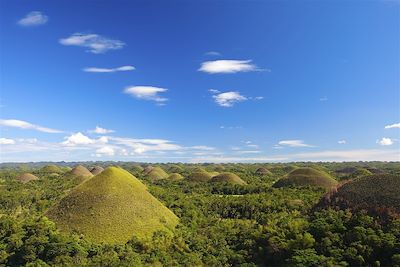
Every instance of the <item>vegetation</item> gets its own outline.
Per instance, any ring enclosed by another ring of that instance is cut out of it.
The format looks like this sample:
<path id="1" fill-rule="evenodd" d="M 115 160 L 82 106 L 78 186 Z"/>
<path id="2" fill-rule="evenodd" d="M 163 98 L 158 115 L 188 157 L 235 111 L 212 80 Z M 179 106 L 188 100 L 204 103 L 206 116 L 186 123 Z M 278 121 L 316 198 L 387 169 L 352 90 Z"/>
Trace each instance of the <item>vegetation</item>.
<path id="1" fill-rule="evenodd" d="M 26 183 L 32 181 L 40 179 L 36 176 L 30 173 L 24 173 L 22 174 L 16 178 L 19 181 L 23 183 Z"/>
<path id="2" fill-rule="evenodd" d="M 184 178 L 194 170 L 231 172 L 242 178 L 248 185 L 206 182 L 192 183 L 188 179 L 174 180 L 165 179 L 153 180 L 137 167 L 147 167 L 138 163 L 90 162 L 81 165 L 106 167 L 118 164 L 131 173 L 120 168 L 112 167 L 80 184 L 67 173 L 56 177 L 39 170 L 48 163 L 18 164 L 2 164 L 0 171 L 0 266 L 400 266 L 400 219 L 395 216 L 384 216 L 370 211 L 369 207 L 385 207 L 393 211 L 398 207 L 400 163 L 365 162 L 353 163 L 324 163 L 312 164 L 297 162 L 297 168 L 310 167 L 341 177 L 336 171 L 348 167 L 363 168 L 374 167 L 388 174 L 381 176 L 359 176 L 353 182 L 341 181 L 337 191 L 333 190 L 327 195 L 325 188 L 312 186 L 294 185 L 276 188 L 273 183 L 288 175 L 287 170 L 293 164 L 186 164 L 180 164 Z M 137 224 L 128 223 L 126 218 L 141 220 L 147 224 L 165 212 L 175 218 L 169 227 L 164 220 L 154 226 L 154 231 L 143 237 L 137 236 Z M 23 172 L 33 172 L 40 179 L 24 184 L 15 179 Z M 335 201 L 322 203 L 327 196 L 336 196 L 345 199 L 348 206 L 335 205 Z M 270 175 L 257 175 L 256 171 L 260 166 L 272 171 Z M 52 217 L 56 209 L 76 217 L 60 216 Z M 75 228 L 72 232 L 59 223 L 61 219 Z M 108 231 L 107 240 L 89 236 L 102 235 Z M 56 163 L 61 168 L 78 164 Z M 162 169 L 169 170 L 170 164 L 158 164 Z M 137 216 L 139 211 L 144 209 L 147 217 Z M 85 227 L 93 233 L 88 235 L 82 232 Z M 70 222 L 67 218 L 79 218 Z M 138 179 L 132 176 L 136 172 Z"/>
<path id="3" fill-rule="evenodd" d="M 71 233 L 83 234 L 89 240 L 98 242 L 119 243 L 125 243 L 134 236 L 141 238 L 151 237 L 153 233 L 159 230 L 166 230 L 171 229 L 176 225 L 178 220 L 176 216 L 148 192 L 145 185 L 136 178 L 122 169 L 114 167 L 109 167 L 100 174 L 83 183 L 74 189 L 55 206 L 49 210 L 46 214 L 49 218 L 53 220 L 61 230 Z"/>
<path id="4" fill-rule="evenodd" d="M 233 173 L 227 172 L 224 172 L 211 178 L 210 182 L 225 183 L 232 184 L 243 185 L 248 184 L 240 178 L 240 177 Z"/>
<path id="5" fill-rule="evenodd" d="M 315 186 L 324 188 L 329 189 L 337 185 L 337 181 L 328 174 L 320 170 L 318 170 L 308 167 L 304 167 L 302 168 L 298 168 L 290 172 L 287 177 L 281 179 L 274 185 L 275 187 L 296 186 Z"/>
<path id="6" fill-rule="evenodd" d="M 90 177 L 94 175 L 85 167 L 81 165 L 79 165 L 75 167 L 70 171 L 70 174 L 75 176 Z"/>
<path id="7" fill-rule="evenodd" d="M 167 179 L 172 181 L 176 181 L 184 179 L 184 178 L 181 174 L 177 173 L 171 173 L 173 174 L 169 175 Z"/>
<path id="8" fill-rule="evenodd" d="M 103 170 L 104 172 L 104 168 L 100 166 L 94 166 L 96 167 L 91 168 L 90 172 L 94 175 L 100 174 Z"/>
<path id="9" fill-rule="evenodd" d="M 147 170 L 145 169 L 146 176 L 152 180 L 153 181 L 167 178 L 168 176 L 168 175 L 162 168 L 157 166 L 158 167 L 152 167 L 147 169 Z"/>

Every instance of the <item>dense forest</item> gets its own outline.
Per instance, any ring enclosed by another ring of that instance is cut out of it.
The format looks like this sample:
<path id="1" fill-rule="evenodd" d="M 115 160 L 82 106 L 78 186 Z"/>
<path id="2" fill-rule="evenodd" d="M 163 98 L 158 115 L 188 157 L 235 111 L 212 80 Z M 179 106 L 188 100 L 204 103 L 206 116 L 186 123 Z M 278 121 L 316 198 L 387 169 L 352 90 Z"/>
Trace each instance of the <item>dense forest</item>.
<path id="1" fill-rule="evenodd" d="M 37 164 L 2 164 L 0 175 L 0 266 L 7 266 L 400 266 L 400 164 L 375 162 L 339 163 L 248 164 L 154 164 L 150 167 L 146 164 L 119 162 L 79 162 L 89 170 L 96 165 L 102 169 L 112 165 L 119 166 L 137 178 L 146 185 L 148 191 L 180 219 L 173 231 L 156 230 L 150 238 L 141 238 L 133 234 L 126 243 L 115 244 L 104 242 L 94 242 L 81 233 L 70 233 L 60 230 L 55 222 L 48 217 L 46 212 L 69 194 L 75 188 L 95 177 L 83 179 L 83 174 L 70 171 L 77 163 Z M 328 179 L 330 188 L 317 183 L 321 177 Z M 230 174 L 221 176 L 213 182 L 206 182 L 221 173 Z M 193 180 L 199 177 L 204 180 Z"/>

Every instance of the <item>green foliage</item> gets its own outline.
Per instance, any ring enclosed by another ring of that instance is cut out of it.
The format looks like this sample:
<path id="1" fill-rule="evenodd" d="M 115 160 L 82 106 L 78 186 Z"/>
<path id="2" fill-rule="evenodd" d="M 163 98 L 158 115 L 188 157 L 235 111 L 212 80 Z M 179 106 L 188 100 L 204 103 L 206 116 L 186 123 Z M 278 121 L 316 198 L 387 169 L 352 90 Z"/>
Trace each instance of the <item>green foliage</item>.
<path id="1" fill-rule="evenodd" d="M 61 231 L 54 222 L 44 216 L 49 208 L 72 195 L 100 174 L 80 185 L 78 180 L 69 174 L 54 176 L 50 173 L 40 172 L 40 168 L 49 163 L 5 165 L 0 172 L 0 266 L 296 266 L 400 266 L 400 220 L 392 216 L 382 221 L 382 216 L 368 213 L 362 209 L 331 209 L 325 206 L 316 210 L 315 206 L 325 194 L 325 189 L 311 186 L 273 188 L 273 184 L 288 173 L 288 169 L 294 168 L 294 164 L 156 164 L 161 168 L 169 171 L 176 165 L 182 168 L 181 174 L 186 177 L 195 170 L 201 172 L 221 171 L 234 173 L 249 184 L 245 186 L 226 183 L 194 183 L 185 179 L 174 181 L 168 179 L 152 180 L 134 163 L 124 162 L 120 165 L 143 180 L 139 181 L 120 169 L 113 168 L 121 179 L 111 181 L 106 178 L 90 185 L 94 195 L 100 192 L 117 192 L 129 199 L 125 179 L 141 189 L 135 191 L 138 198 L 144 191 L 154 196 L 179 217 L 179 222 L 174 231 L 162 226 L 145 238 L 132 236 L 121 242 L 98 243 L 76 232 Z M 296 167 L 301 168 L 310 166 L 326 173 L 334 173 L 338 170 L 350 167 L 366 169 L 372 167 L 400 178 L 400 163 L 321 163 L 315 164 L 297 162 Z M 113 232 L 119 223 L 118 216 L 113 215 L 120 206 L 124 210 L 128 209 L 126 205 L 115 205 L 104 197 L 104 217 L 108 218 Z M 360 195 L 349 192 L 359 204 L 371 199 L 378 207 L 387 197 L 370 197 L 377 193 L 360 185 Z M 34 172 L 39 181 L 22 184 L 15 178 L 23 172 Z M 378 180 L 367 182 L 381 192 L 386 180 Z M 117 164 L 114 162 L 81 163 L 86 166 L 98 165 L 104 167 Z M 272 171 L 270 175 L 257 175 L 255 171 L 261 167 Z M 84 203 L 87 199 L 77 198 L 75 203 Z M 149 213 L 151 217 L 158 216 L 160 211 Z M 399 188 L 397 184 L 388 184 L 394 190 Z M 90 222 L 93 228 L 100 227 L 96 223 Z M 90 212 L 85 212 L 85 217 L 90 218 Z M 67 163 L 59 163 L 64 169 Z M 81 213 L 84 205 L 78 205 Z M 335 177 L 346 177 L 338 173 Z M 138 210 L 133 205 L 129 209 Z"/>

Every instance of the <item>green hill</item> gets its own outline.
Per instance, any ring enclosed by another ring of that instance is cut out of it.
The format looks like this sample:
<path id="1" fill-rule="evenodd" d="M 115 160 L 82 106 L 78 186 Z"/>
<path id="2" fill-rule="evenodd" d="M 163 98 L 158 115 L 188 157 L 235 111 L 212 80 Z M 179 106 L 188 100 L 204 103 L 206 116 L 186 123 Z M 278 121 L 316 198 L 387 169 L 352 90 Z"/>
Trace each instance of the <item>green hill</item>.
<path id="1" fill-rule="evenodd" d="M 330 176 L 330 175 L 325 172 L 308 167 L 301 167 L 303 168 L 298 168 L 290 172 L 286 177 L 282 178 L 275 183 L 273 187 L 299 186 L 311 186 L 322 187 L 328 189 L 337 186 L 337 181 Z"/>
<path id="2" fill-rule="evenodd" d="M 51 208 L 46 214 L 51 220 L 55 221 L 58 227 L 65 232 L 75 232 L 84 235 L 87 239 L 95 242 L 124 243 L 134 236 L 141 238 L 150 238 L 155 231 L 173 229 L 178 222 L 178 218 L 158 200 L 147 191 L 146 186 L 135 177 L 125 170 L 115 167 L 109 167 L 101 173 L 88 180 L 75 188 L 56 205 Z"/>
<path id="3" fill-rule="evenodd" d="M 100 166 L 95 166 L 89 171 L 94 175 L 100 174 L 103 170 L 104 172 L 104 170 L 105 169 Z"/>
<path id="4" fill-rule="evenodd" d="M 396 213 L 398 218 L 400 215 L 400 175 L 378 174 L 361 177 L 349 182 L 345 183 L 337 189 L 329 193 L 322 199 L 320 204 L 324 206 L 329 206 L 344 209 L 349 208 L 353 210 L 366 210 L 374 214 L 391 214 Z"/>
<path id="5" fill-rule="evenodd" d="M 61 173 L 64 171 L 61 168 L 53 164 L 51 165 L 47 165 L 41 168 L 39 171 L 43 173 Z"/>
<path id="6" fill-rule="evenodd" d="M 187 178 L 188 181 L 195 182 L 207 182 L 211 180 L 213 176 L 211 173 L 209 173 L 203 169 L 204 170 L 193 171 L 195 172 L 190 173 L 188 177 Z"/>
<path id="7" fill-rule="evenodd" d="M 153 167 L 146 173 L 146 177 L 150 178 L 152 181 L 164 179 L 168 177 L 168 175 L 162 168 L 157 166 L 158 167 Z"/>
<path id="8" fill-rule="evenodd" d="M 247 183 L 240 178 L 240 177 L 233 173 L 227 172 L 225 172 L 211 178 L 210 182 L 225 183 L 242 185 L 246 185 Z"/>
<path id="9" fill-rule="evenodd" d="M 270 175 L 271 173 L 269 170 L 263 167 L 261 167 L 257 169 L 255 173 L 258 175 Z"/>
<path id="10" fill-rule="evenodd" d="M 173 174 L 169 175 L 167 179 L 172 181 L 176 181 L 184 179 L 184 178 L 181 174 L 177 173 L 171 173 Z"/>
<path id="11" fill-rule="evenodd" d="M 168 167 L 168 171 L 171 173 L 177 173 L 181 174 L 184 170 L 181 166 L 174 164 L 172 164 Z"/>
<path id="12" fill-rule="evenodd" d="M 22 174 L 16 178 L 19 181 L 23 183 L 27 183 L 31 181 L 38 180 L 40 179 L 36 176 L 30 173 L 24 173 Z"/>

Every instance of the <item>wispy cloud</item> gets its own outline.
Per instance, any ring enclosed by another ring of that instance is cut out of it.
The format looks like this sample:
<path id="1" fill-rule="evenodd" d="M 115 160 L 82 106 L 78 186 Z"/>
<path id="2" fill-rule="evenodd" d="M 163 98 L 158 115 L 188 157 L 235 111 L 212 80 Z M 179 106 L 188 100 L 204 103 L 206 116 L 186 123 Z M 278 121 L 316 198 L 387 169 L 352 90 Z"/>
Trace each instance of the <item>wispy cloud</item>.
<path id="1" fill-rule="evenodd" d="M 52 133 L 62 133 L 63 131 L 58 130 L 44 127 L 30 123 L 25 121 L 12 119 L 0 119 L 0 126 L 11 127 L 23 129 L 27 129 L 36 130 L 41 132 Z"/>
<path id="2" fill-rule="evenodd" d="M 312 147 L 314 146 L 304 143 L 304 141 L 302 140 L 282 140 L 278 142 L 278 145 L 282 146 L 295 147 Z"/>
<path id="3" fill-rule="evenodd" d="M 168 99 L 164 97 L 160 96 L 160 93 L 165 93 L 168 89 L 158 87 L 148 86 L 132 86 L 125 89 L 124 92 L 138 99 L 147 100 L 153 101 L 161 103 L 167 101 L 168 101 Z"/>
<path id="4" fill-rule="evenodd" d="M 0 145 L 11 145 L 15 144 L 15 140 L 6 138 L 0 138 Z"/>
<path id="5" fill-rule="evenodd" d="M 207 56 L 221 56 L 221 53 L 220 53 L 216 51 L 209 51 L 204 54 Z"/>
<path id="6" fill-rule="evenodd" d="M 41 12 L 37 11 L 33 11 L 29 13 L 23 18 L 18 21 L 18 24 L 22 26 L 36 26 L 46 24 L 48 20 L 48 16 L 45 15 Z"/>
<path id="7" fill-rule="evenodd" d="M 319 100 L 322 102 L 328 101 L 328 97 L 324 96 L 325 97 L 321 97 Z"/>
<path id="8" fill-rule="evenodd" d="M 109 73 L 118 72 L 131 71 L 135 70 L 135 68 L 134 66 L 126 65 L 128 66 L 124 66 L 113 68 L 105 68 L 91 67 L 85 68 L 82 70 L 86 72 L 99 73 Z"/>
<path id="9" fill-rule="evenodd" d="M 114 133 L 115 131 L 110 129 L 106 129 L 98 126 L 96 126 L 95 129 L 87 131 L 90 133 L 101 134 L 105 134 Z"/>
<path id="10" fill-rule="evenodd" d="M 338 144 L 345 144 L 348 142 L 345 140 L 340 140 L 339 139 Z"/>
<path id="11" fill-rule="evenodd" d="M 400 123 L 397 123 L 393 124 L 385 126 L 385 129 L 400 128 Z"/>
<path id="12" fill-rule="evenodd" d="M 216 60 L 214 61 L 208 61 L 201 63 L 201 67 L 197 70 L 204 72 L 212 74 L 221 73 L 231 73 L 244 72 L 259 71 L 263 71 L 263 69 L 258 68 L 255 64 L 251 64 L 252 60 Z"/>
<path id="13" fill-rule="evenodd" d="M 220 93 L 213 95 L 213 97 L 215 101 L 219 106 L 226 107 L 231 107 L 235 104 L 239 102 L 241 102 L 247 100 L 247 97 L 246 97 L 242 95 L 238 92 L 232 91 L 228 92 Z"/>
<path id="14" fill-rule="evenodd" d="M 395 142 L 390 138 L 383 137 L 382 139 L 376 141 L 376 143 L 377 143 L 383 146 L 389 146 L 393 144 Z"/>
<path id="15" fill-rule="evenodd" d="M 115 149 L 113 147 L 109 146 L 105 146 L 103 147 L 102 147 L 96 150 L 95 156 L 97 157 L 106 156 L 114 156 L 116 153 Z"/>
<path id="16" fill-rule="evenodd" d="M 89 49 L 87 51 L 95 54 L 99 54 L 104 53 L 110 50 L 114 50 L 121 49 L 125 46 L 125 43 L 119 40 L 110 39 L 97 34 L 91 34 L 75 33 L 70 36 L 66 38 L 59 39 L 60 44 L 68 46 L 76 46 L 85 47 Z"/>

